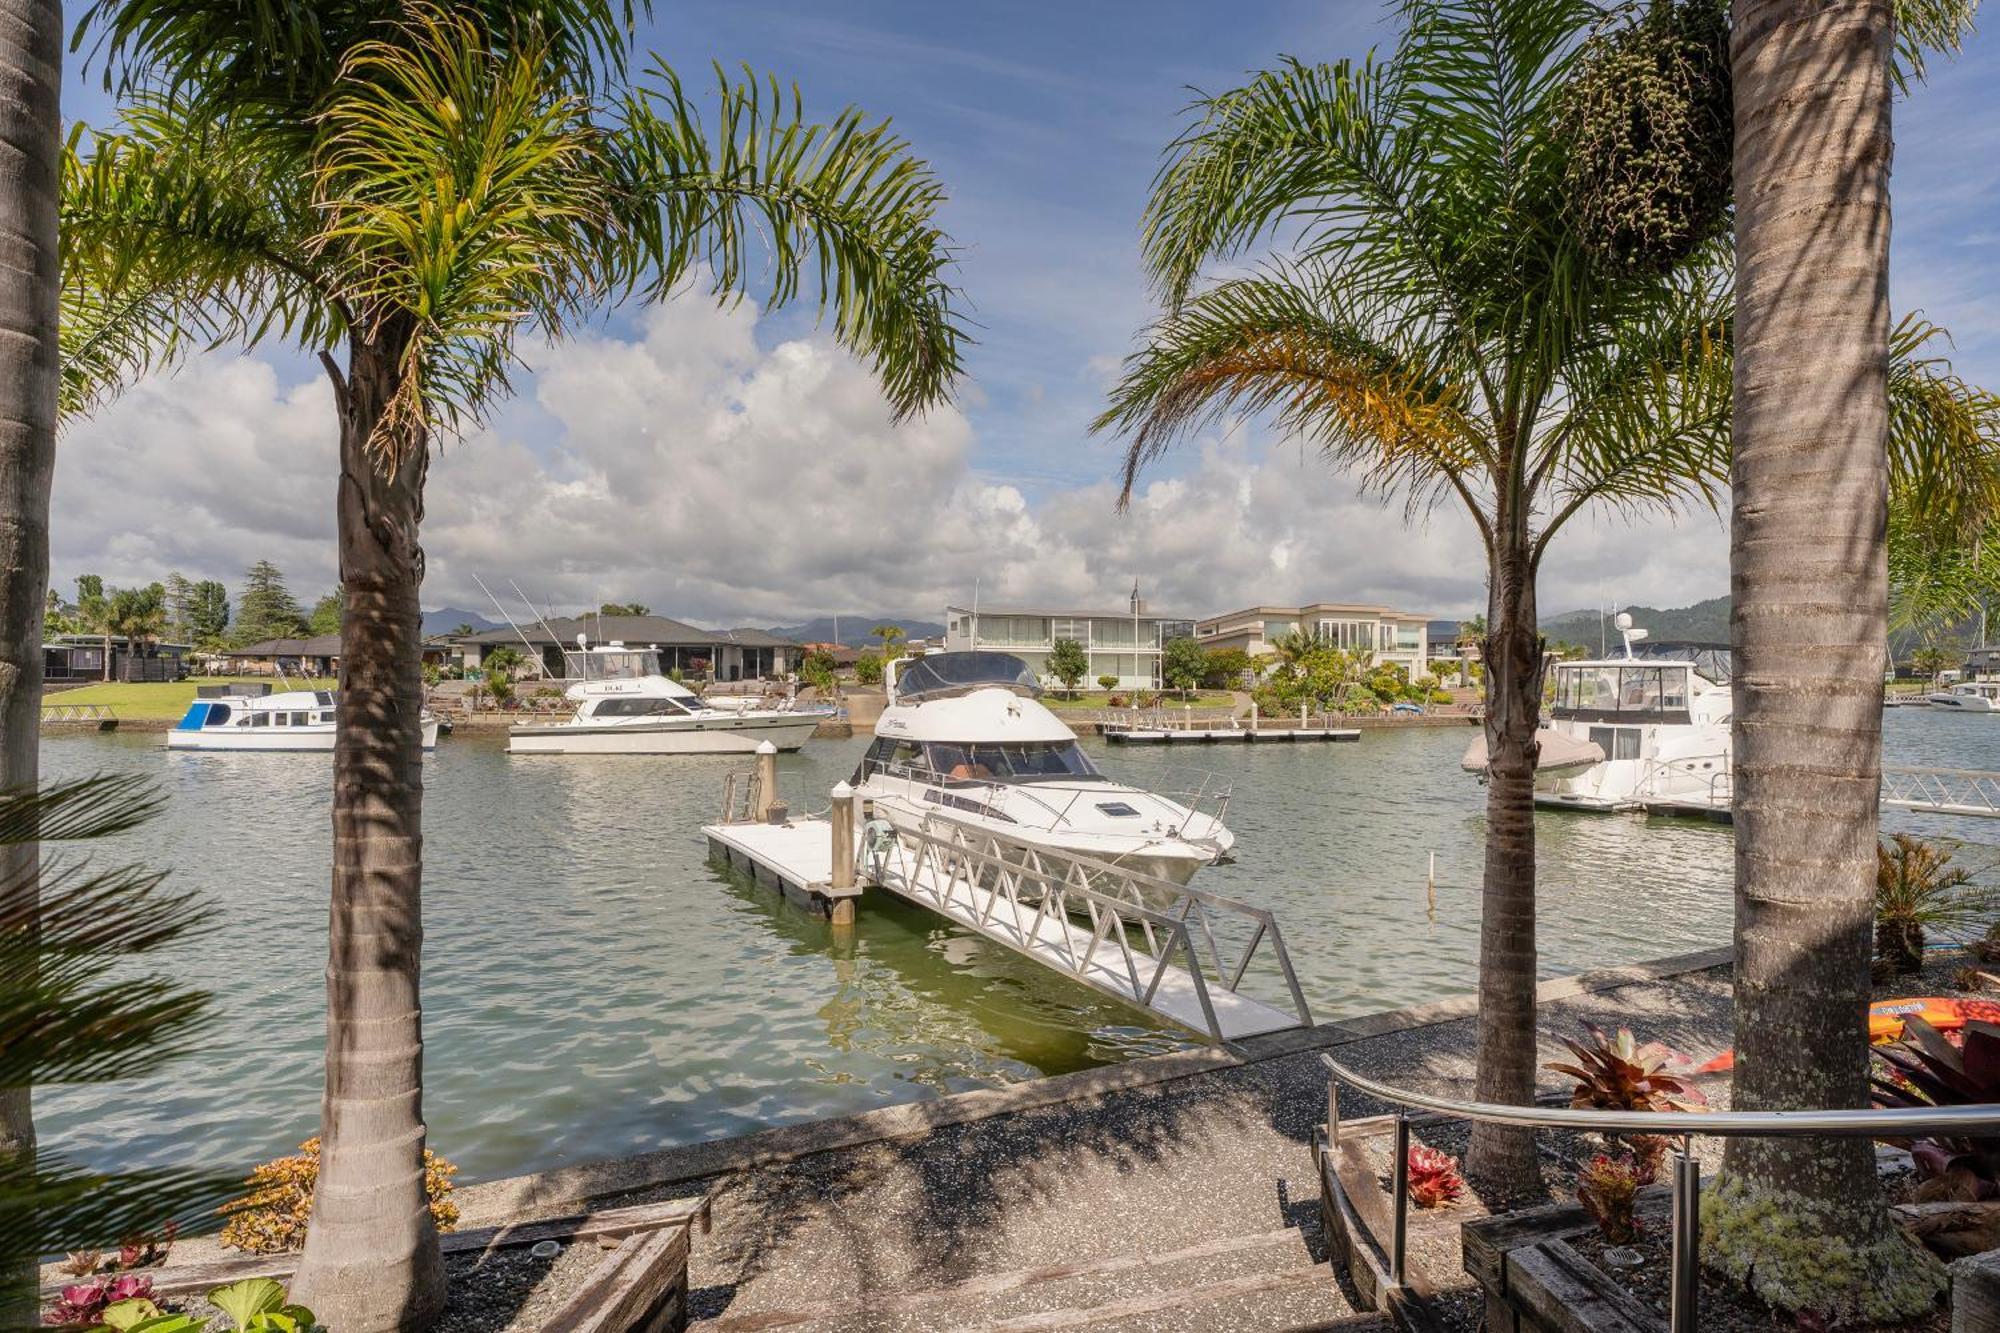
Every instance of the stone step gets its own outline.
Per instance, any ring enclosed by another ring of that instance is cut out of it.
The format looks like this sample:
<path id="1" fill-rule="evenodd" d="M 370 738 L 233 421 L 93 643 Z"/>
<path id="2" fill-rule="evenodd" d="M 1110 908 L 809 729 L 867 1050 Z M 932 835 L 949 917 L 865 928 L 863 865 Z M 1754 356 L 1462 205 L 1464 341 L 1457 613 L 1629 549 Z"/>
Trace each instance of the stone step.
<path id="1" fill-rule="evenodd" d="M 1233 1329 L 1283 1330 L 1317 1328 L 1369 1331 L 1390 1327 L 1374 1315 L 1359 1316 L 1348 1306 L 1318 1244 L 1317 1232 L 1286 1229 L 1253 1235 L 1221 1237 L 1169 1252 L 1119 1255 L 984 1275 L 933 1289 L 871 1292 L 797 1308 L 729 1309 L 689 1326 L 700 1333 L 930 1333 L 934 1330 L 992 1330 L 996 1333 L 1038 1333 L 1042 1330 L 1103 1329 L 1115 1331 Z"/>

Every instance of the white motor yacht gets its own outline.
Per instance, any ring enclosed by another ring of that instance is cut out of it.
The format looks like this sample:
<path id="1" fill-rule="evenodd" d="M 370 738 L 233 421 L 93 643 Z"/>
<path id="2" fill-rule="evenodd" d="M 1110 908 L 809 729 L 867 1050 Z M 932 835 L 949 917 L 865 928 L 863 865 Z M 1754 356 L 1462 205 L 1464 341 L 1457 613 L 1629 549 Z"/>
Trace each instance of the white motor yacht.
<path id="1" fill-rule="evenodd" d="M 167 748 L 180 750 L 245 751 L 331 751 L 335 748 L 337 708 L 336 693 L 328 690 L 289 689 L 273 693 L 267 684 L 241 684 L 231 686 L 199 687 L 197 699 L 167 736 Z M 440 719 L 427 711 L 421 715 L 422 746 L 426 751 L 436 748 Z"/>
<path id="2" fill-rule="evenodd" d="M 1554 663 L 1554 702 L 1540 728 L 1535 800 L 1542 806 L 1600 811 L 1623 811 L 1656 807 L 1694 811 L 1727 809 L 1732 795 L 1730 651 L 1726 645 L 1645 643 L 1646 630 L 1633 628 L 1630 616 L 1620 613 L 1616 623 L 1625 643 L 1623 657 Z M 1483 773 L 1488 762 L 1483 732 L 1464 756 L 1464 768 Z"/>
<path id="3" fill-rule="evenodd" d="M 1948 711 L 1986 713 L 2000 711 L 2000 682 L 1981 681 L 1955 683 L 1947 690 L 1932 692 L 1926 698 L 1932 708 Z"/>
<path id="4" fill-rule="evenodd" d="M 788 699 L 772 704 L 751 700 L 743 707 L 718 708 L 687 687 L 662 674 L 657 652 L 628 649 L 619 641 L 591 649 L 579 639 L 578 649 L 563 653 L 569 672 L 577 678 L 564 695 L 576 707 L 571 717 L 557 722 L 520 724 L 509 728 L 509 754 L 629 754 L 654 755 L 752 752 L 765 740 L 781 751 L 798 751 L 817 725 L 833 713 L 831 709 L 798 706 Z"/>
<path id="5" fill-rule="evenodd" d="M 1228 853 L 1235 839 L 1223 823 L 1229 791 L 1210 781 L 1178 800 L 1120 782 L 1100 772 L 1079 747 L 1074 733 L 1039 701 L 1040 687 L 1025 663 L 1010 654 L 976 651 L 933 654 L 889 663 L 888 700 L 852 784 L 890 823 L 905 827 L 939 817 L 1002 835 L 1015 842 L 1099 859 L 1181 884 Z"/>

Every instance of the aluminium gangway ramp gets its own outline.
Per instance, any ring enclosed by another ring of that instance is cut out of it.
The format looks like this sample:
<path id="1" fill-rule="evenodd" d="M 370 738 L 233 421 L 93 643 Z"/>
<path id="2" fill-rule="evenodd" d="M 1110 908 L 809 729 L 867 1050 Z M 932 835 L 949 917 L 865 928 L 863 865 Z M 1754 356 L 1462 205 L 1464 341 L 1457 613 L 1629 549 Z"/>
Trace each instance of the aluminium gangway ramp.
<path id="1" fill-rule="evenodd" d="M 943 817 L 882 802 L 876 813 L 890 815 L 895 835 L 857 838 L 861 882 L 913 902 L 1065 976 L 1218 1042 L 1311 1025 L 1310 1014 L 1276 921 L 1266 909 L 1099 861 L 1029 846 Z M 720 824 L 704 828 L 712 849 L 758 878 L 794 890 L 823 891 L 832 869 L 831 827 L 825 820 L 801 819 L 784 825 Z M 1239 989 L 1253 962 L 1268 958 L 1283 981 L 1291 1005 L 1281 1009 Z"/>

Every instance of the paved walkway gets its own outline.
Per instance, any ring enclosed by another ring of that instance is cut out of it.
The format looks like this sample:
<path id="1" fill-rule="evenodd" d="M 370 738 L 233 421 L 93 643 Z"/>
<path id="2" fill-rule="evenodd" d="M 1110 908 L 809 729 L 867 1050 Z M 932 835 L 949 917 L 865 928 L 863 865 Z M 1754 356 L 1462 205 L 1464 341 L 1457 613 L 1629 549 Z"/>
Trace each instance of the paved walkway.
<path id="1" fill-rule="evenodd" d="M 1318 1053 L 1335 1046 L 1354 1067 L 1404 1083 L 1467 1093 L 1472 1069 L 1471 1003 L 1463 998 L 1396 1014 L 1250 1040 L 1237 1056 L 1216 1050 L 1169 1056 L 920 1105 L 481 1188 L 495 1209 L 588 1192 L 611 1204 L 706 1191 L 714 1195 L 715 1234 L 697 1241 L 691 1274 L 693 1327 L 711 1333 L 796 1329 L 817 1333 L 891 1333 L 896 1330 L 1387 1330 L 1378 1315 L 1358 1312 L 1324 1261 L 1309 1140 L 1324 1115 L 1325 1080 Z M 1711 1052 L 1729 1041 L 1728 976 L 1711 955 L 1544 986 L 1543 1041 L 1549 1059 L 1561 1055 L 1554 1034 L 1578 1032 L 1581 1020 L 1632 1027 L 1689 1051 Z M 660 1182 L 639 1189 L 608 1190 L 620 1174 Z M 1377 1110 L 1343 1097 L 1343 1115 Z"/>

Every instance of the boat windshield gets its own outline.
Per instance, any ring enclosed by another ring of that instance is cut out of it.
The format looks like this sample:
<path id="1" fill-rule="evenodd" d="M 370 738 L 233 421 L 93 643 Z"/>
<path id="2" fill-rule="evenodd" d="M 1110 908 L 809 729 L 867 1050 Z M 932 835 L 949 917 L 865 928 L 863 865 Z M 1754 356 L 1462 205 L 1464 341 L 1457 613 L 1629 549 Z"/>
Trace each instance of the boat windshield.
<path id="1" fill-rule="evenodd" d="M 1556 668 L 1552 716 L 1561 720 L 1688 723 L 1688 686 L 1689 663 L 1664 665 L 1559 664 Z"/>
<path id="2" fill-rule="evenodd" d="M 997 686 L 1036 697 L 1041 693 L 1036 677 L 1021 659 L 1010 654 L 984 651 L 963 651 L 930 654 L 912 661 L 902 667 L 896 679 L 896 699 L 900 701 L 968 692 L 973 689 Z"/>
<path id="3" fill-rule="evenodd" d="M 566 671 L 571 679 L 606 680 L 626 680 L 661 675 L 658 654 L 651 651 L 627 650 L 598 650 L 587 652 L 565 650 L 564 655 Z"/>
<path id="4" fill-rule="evenodd" d="M 1013 781 L 1018 782 L 1070 778 L 1093 778 L 1101 776 L 1075 741 L 1061 742 L 964 745 L 947 743 L 931 743 L 924 746 L 924 762 L 933 772 L 951 781 Z"/>

